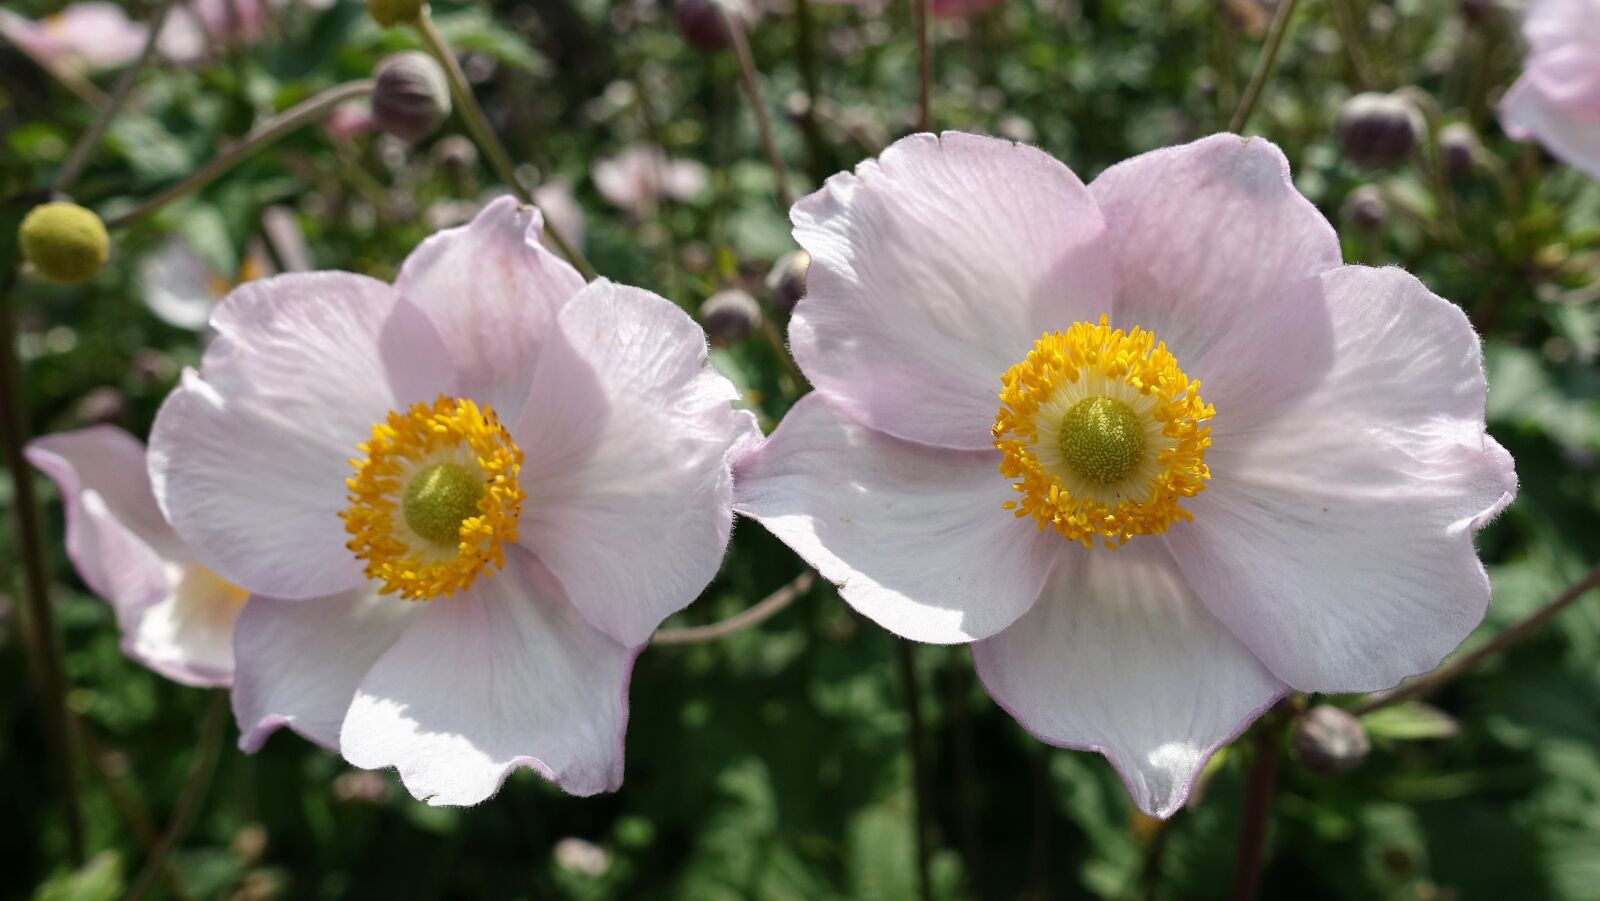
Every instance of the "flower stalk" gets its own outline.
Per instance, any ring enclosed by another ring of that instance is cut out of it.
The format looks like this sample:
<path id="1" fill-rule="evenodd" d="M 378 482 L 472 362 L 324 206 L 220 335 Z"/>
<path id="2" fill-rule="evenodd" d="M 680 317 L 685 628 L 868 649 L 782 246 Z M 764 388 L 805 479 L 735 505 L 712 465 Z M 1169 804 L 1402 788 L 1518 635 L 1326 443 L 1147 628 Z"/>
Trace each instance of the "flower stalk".
<path id="1" fill-rule="evenodd" d="M 658 630 L 651 638 L 651 645 L 674 645 L 697 644 L 720 639 L 760 624 L 778 613 L 809 592 L 815 581 L 815 574 L 808 569 L 758 603 L 725 620 L 702 626 Z"/>
<path id="2" fill-rule="evenodd" d="M 774 179 L 774 188 L 779 204 L 786 213 L 792 205 L 792 196 L 788 188 L 786 170 L 777 146 L 771 121 L 763 99 L 744 23 L 719 4 L 718 9 L 730 37 L 740 68 L 742 87 L 756 120 L 764 153 Z"/>
<path id="3" fill-rule="evenodd" d="M 58 194 L 68 192 L 107 130 L 124 105 L 139 75 L 154 53 L 167 16 L 175 0 L 168 0 L 158 7 L 149 23 L 147 36 L 139 57 L 122 73 L 109 98 L 88 130 L 82 134 L 52 181 L 51 191 Z"/>
<path id="4" fill-rule="evenodd" d="M 473 139 L 484 152 L 497 175 L 524 204 L 537 207 L 530 191 L 518 178 L 507 149 L 489 124 L 457 59 L 424 6 L 413 25 L 427 50 L 436 58 L 444 69 L 457 110 Z M 570 263 L 590 282 L 597 278 L 597 272 L 585 257 L 573 245 L 549 217 L 544 217 L 543 232 Z"/>
<path id="5" fill-rule="evenodd" d="M 1276 717 L 1269 717 L 1256 729 L 1254 755 L 1248 772 L 1244 798 L 1244 811 L 1240 829 L 1232 897 L 1236 901 L 1256 901 L 1260 886 L 1266 838 L 1271 816 L 1271 804 L 1282 759 L 1282 750 L 1278 733 Z"/>
<path id="6" fill-rule="evenodd" d="M 210 785 L 222 747 L 229 710 L 228 691 L 213 691 L 189 773 L 167 827 L 123 901 L 139 901 L 166 869 L 168 859 L 182 843 L 190 828 Z"/>
<path id="7" fill-rule="evenodd" d="M 38 497 L 24 449 L 29 438 L 17 344 L 12 293 L 16 278 L 14 270 L 0 280 L 0 418 L 0 440 L 13 485 L 13 505 L 31 645 L 48 743 L 55 768 L 71 861 L 80 866 L 85 858 L 85 843 L 79 790 L 66 708 L 66 684 L 59 636 L 50 599 L 46 550 Z"/>
<path id="8" fill-rule="evenodd" d="M 219 154 L 189 176 L 141 203 L 133 209 L 107 221 L 106 227 L 113 230 L 139 221 L 174 200 L 200 190 L 242 161 L 299 127 L 319 121 L 341 103 L 370 94 L 373 88 L 371 79 L 345 83 L 325 90 L 259 124 L 242 139 Z"/>
<path id="9" fill-rule="evenodd" d="M 925 727 L 921 704 L 920 682 L 916 666 L 913 646 L 907 639 L 895 638 L 896 658 L 908 720 L 908 742 L 913 764 L 913 826 L 915 838 L 918 897 L 924 901 L 931 901 L 929 829 L 928 821 L 931 811 L 929 793 L 929 769 L 926 753 Z"/>
<path id="10" fill-rule="evenodd" d="M 1227 131 L 1238 133 L 1243 131 L 1265 87 L 1275 70 L 1276 60 L 1299 0 L 1283 0 L 1278 7 L 1270 24 L 1265 43 L 1246 89 L 1228 124 Z"/>

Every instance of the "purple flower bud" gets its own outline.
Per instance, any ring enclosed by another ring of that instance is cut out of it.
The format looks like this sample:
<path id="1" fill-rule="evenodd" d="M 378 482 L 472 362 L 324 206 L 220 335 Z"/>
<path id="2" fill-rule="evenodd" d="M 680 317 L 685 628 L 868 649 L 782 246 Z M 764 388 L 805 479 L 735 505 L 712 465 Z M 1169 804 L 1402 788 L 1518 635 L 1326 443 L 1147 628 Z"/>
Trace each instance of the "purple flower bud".
<path id="1" fill-rule="evenodd" d="M 371 103 L 374 120 L 382 130 L 404 140 L 415 141 L 431 133 L 447 118 L 451 110 L 449 87 L 445 74 L 437 62 L 428 54 L 418 51 L 409 51 L 387 57 L 378 65 Z"/>
<path id="2" fill-rule="evenodd" d="M 733 343 L 745 338 L 761 324 L 762 319 L 759 304 L 747 293 L 735 288 L 716 293 L 700 306 L 699 317 L 708 335 L 725 343 Z"/>
<path id="3" fill-rule="evenodd" d="M 784 315 L 788 315 L 806 291 L 806 277 L 810 262 L 810 256 L 806 250 L 798 250 L 782 256 L 772 267 L 765 279 L 765 286 L 774 309 Z"/>
<path id="4" fill-rule="evenodd" d="M 1341 208 L 1341 216 L 1357 228 L 1364 231 L 1373 231 L 1381 227 L 1387 219 L 1389 209 L 1387 201 L 1379 188 L 1373 185 L 1362 185 L 1353 190 L 1346 198 Z"/>
<path id="5" fill-rule="evenodd" d="M 1471 126 L 1462 121 L 1445 126 L 1438 134 L 1439 148 L 1445 170 L 1450 179 L 1458 180 L 1469 177 L 1476 168 L 1479 143 L 1476 135 Z"/>
<path id="6" fill-rule="evenodd" d="M 1384 168 L 1395 166 L 1405 162 L 1416 148 L 1426 126 L 1421 113 L 1411 101 L 1397 95 L 1367 92 L 1355 95 L 1345 102 L 1338 119 L 1337 134 L 1339 147 L 1348 159 L 1363 167 Z"/>
<path id="7" fill-rule="evenodd" d="M 751 24 L 752 17 L 748 8 L 737 0 L 676 0 L 675 13 L 680 32 L 691 47 L 702 53 L 710 54 L 719 52 L 731 46 L 731 38 L 724 15 L 734 19 L 746 28 Z"/>
<path id="8" fill-rule="evenodd" d="M 1328 705 L 1319 705 L 1311 709 L 1295 721 L 1293 741 L 1298 757 L 1308 770 L 1323 775 L 1336 775 L 1353 769 L 1362 762 L 1370 750 L 1370 741 L 1362 724 L 1351 714 L 1339 708 Z"/>

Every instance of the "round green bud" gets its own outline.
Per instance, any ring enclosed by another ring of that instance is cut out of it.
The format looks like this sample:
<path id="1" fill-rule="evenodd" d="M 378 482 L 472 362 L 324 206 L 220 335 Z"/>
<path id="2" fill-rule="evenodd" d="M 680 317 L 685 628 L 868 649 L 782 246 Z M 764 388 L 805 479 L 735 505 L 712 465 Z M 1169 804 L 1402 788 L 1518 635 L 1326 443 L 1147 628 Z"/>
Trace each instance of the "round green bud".
<path id="1" fill-rule="evenodd" d="M 412 477 L 403 495 L 402 508 L 406 523 L 417 535 L 429 541 L 442 544 L 453 544 L 458 541 L 461 524 L 468 518 L 480 515 L 479 504 L 485 493 L 484 477 L 459 464 L 444 462 L 424 467 Z"/>
<path id="2" fill-rule="evenodd" d="M 1064 416 L 1059 428 L 1058 443 L 1064 461 L 1081 477 L 1105 485 L 1118 483 L 1132 473 L 1142 459 L 1145 446 L 1144 429 L 1136 413 L 1121 401 L 1105 396 L 1097 396 L 1079 401 Z"/>
<path id="3" fill-rule="evenodd" d="M 416 21 L 427 4 L 424 0 L 366 0 L 369 13 L 378 24 L 385 27 L 410 24 Z"/>
<path id="4" fill-rule="evenodd" d="M 97 215 L 84 207 L 64 202 L 52 202 L 35 207 L 24 218 L 18 231 L 23 256 L 42 277 L 59 284 L 74 285 L 87 281 L 99 272 L 108 258 L 110 240 L 105 227 Z"/>

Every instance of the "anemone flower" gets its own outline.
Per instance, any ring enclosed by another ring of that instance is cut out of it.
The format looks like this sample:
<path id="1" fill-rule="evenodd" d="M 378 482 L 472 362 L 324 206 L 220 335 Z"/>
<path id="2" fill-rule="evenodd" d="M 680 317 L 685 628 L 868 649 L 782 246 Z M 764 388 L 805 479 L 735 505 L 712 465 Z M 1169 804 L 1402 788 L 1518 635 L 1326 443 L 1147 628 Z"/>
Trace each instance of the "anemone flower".
<path id="1" fill-rule="evenodd" d="M 254 242 L 248 247 L 236 279 L 223 274 L 199 253 L 188 240 L 180 235 L 173 235 L 138 264 L 138 275 L 146 307 L 158 318 L 175 327 L 196 331 L 204 329 L 218 302 L 235 286 L 269 275 L 273 269 L 263 247 Z"/>
<path id="2" fill-rule="evenodd" d="M 35 22 L 6 9 L 0 9 L 0 35 L 46 67 L 83 75 L 120 67 L 137 58 L 145 42 L 146 28 L 130 19 L 118 4 L 94 0 L 67 5 L 58 13 Z"/>
<path id="3" fill-rule="evenodd" d="M 129 657 L 172 680 L 194 686 L 230 685 L 234 671 L 232 645 L 234 625 L 247 594 L 197 563 L 163 517 L 149 486 L 145 449 L 134 437 L 115 427 L 104 425 L 37 438 L 25 450 L 29 461 L 56 482 L 67 512 L 67 551 L 83 583 L 113 607 L 121 636 L 121 648 Z"/>
<path id="4" fill-rule="evenodd" d="M 635 211 L 651 208 L 663 198 L 683 201 L 692 199 L 705 189 L 708 178 L 705 167 L 696 161 L 669 159 L 661 148 L 653 145 L 633 145 L 615 157 L 600 160 L 594 165 L 592 176 L 598 190 L 607 201 L 624 210 Z"/>
<path id="5" fill-rule="evenodd" d="M 1529 5 L 1522 30 L 1530 49 L 1523 74 L 1506 95 L 1500 107 L 1501 120 L 1508 134 L 1519 141 L 1537 140 L 1558 158 L 1596 178 L 1600 178 L 1600 4 L 1591 0 L 1534 0 Z"/>
<path id="6" fill-rule="evenodd" d="M 1333 229 L 1292 186 L 1286 160 L 1272 143 L 1222 134 L 1112 166 L 1089 186 L 1045 152 L 989 137 L 912 135 L 794 205 L 795 237 L 813 261 L 789 331 L 796 360 L 816 389 L 794 407 L 769 439 L 736 462 L 737 510 L 760 521 L 831 580 L 855 609 L 901 636 L 929 643 L 967 643 L 986 690 L 1032 734 L 1053 745 L 1103 752 L 1142 811 L 1165 818 L 1182 804 L 1205 760 L 1287 692 L 1375 691 L 1436 666 L 1483 617 L 1490 591 L 1471 536 L 1514 496 L 1513 461 L 1484 431 L 1485 384 L 1478 340 L 1461 311 L 1400 270 L 1343 266 Z"/>
<path id="7" fill-rule="evenodd" d="M 635 658 L 661 621 L 696 597 L 719 567 L 732 524 L 730 452 L 755 435 L 754 417 L 731 408 L 736 389 L 706 364 L 706 337 L 684 312 L 654 294 L 602 281 L 590 284 L 541 246 L 538 211 L 503 197 L 467 225 L 433 235 L 410 255 L 393 285 L 341 271 L 284 275 L 244 285 L 226 298 L 211 321 L 218 336 L 160 410 L 152 433 L 150 466 L 155 496 L 179 535 L 206 566 L 253 593 L 237 625 L 234 706 L 244 750 L 256 750 L 276 727 L 288 726 L 366 769 L 395 766 L 411 794 L 435 804 L 474 804 L 492 795 L 511 770 L 529 766 L 574 795 L 611 790 L 621 784 L 629 675 Z"/>

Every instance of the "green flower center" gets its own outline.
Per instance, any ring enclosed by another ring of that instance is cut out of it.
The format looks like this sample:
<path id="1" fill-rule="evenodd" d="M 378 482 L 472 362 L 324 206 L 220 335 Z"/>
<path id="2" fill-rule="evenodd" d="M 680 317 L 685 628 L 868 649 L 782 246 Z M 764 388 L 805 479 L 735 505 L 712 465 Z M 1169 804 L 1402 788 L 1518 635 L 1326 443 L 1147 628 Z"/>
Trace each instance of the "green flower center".
<path id="1" fill-rule="evenodd" d="M 1058 434 L 1058 444 L 1064 461 L 1082 478 L 1105 485 L 1117 483 L 1128 477 L 1141 461 L 1145 446 L 1145 436 L 1141 420 L 1129 406 L 1111 397 L 1099 396 L 1083 400 L 1074 405 L 1062 419 Z"/>
<path id="2" fill-rule="evenodd" d="M 417 472 L 406 487 L 403 498 L 403 513 L 407 524 L 418 536 L 436 543 L 453 545 L 459 542 L 460 526 L 466 519 L 480 515 L 479 504 L 485 493 L 484 479 L 481 474 L 459 464 L 445 462 L 430 465 Z"/>

